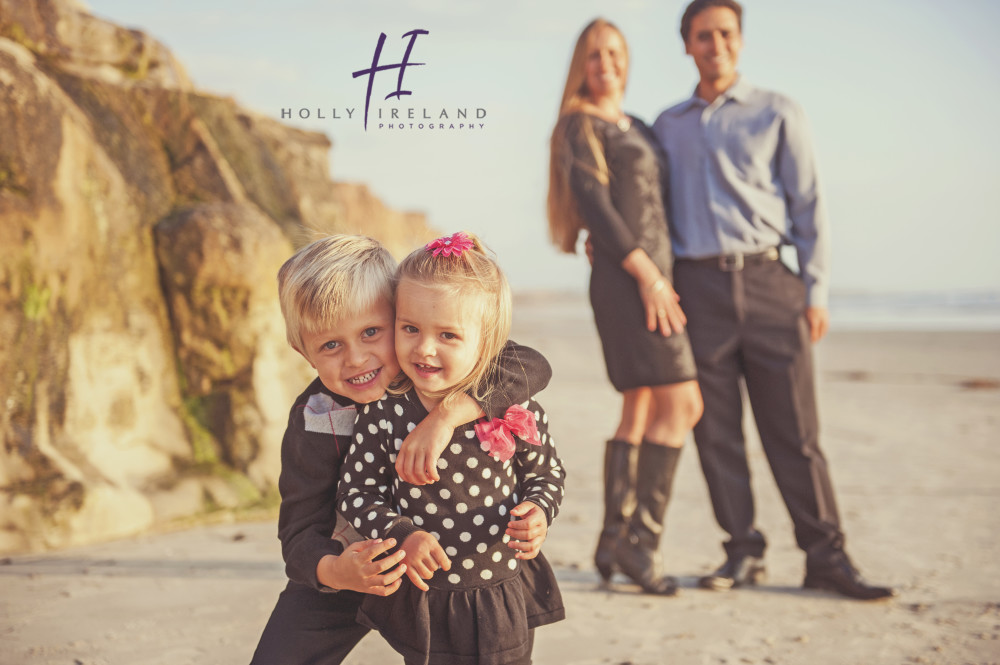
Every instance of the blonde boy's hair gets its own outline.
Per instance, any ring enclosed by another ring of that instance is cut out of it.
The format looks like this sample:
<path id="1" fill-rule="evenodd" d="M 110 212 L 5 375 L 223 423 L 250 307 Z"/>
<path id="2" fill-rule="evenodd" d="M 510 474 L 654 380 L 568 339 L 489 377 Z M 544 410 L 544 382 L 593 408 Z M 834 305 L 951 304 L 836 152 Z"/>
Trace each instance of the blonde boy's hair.
<path id="1" fill-rule="evenodd" d="M 395 289 L 404 279 L 423 285 L 443 289 L 448 296 L 459 299 L 468 306 L 477 307 L 475 319 L 483 321 L 478 360 L 468 376 L 453 387 L 431 396 L 441 398 L 448 404 L 460 393 L 468 393 L 481 403 L 495 386 L 486 379 L 497 370 L 500 352 L 506 343 L 510 333 L 512 317 L 512 297 L 507 279 L 490 251 L 473 234 L 467 233 L 474 246 L 458 255 L 436 256 L 423 247 L 414 251 L 400 263 L 395 280 Z M 412 382 L 406 378 L 402 383 L 389 389 L 392 394 L 403 394 L 411 388 Z"/>
<path id="2" fill-rule="evenodd" d="M 378 241 L 368 237 L 352 235 L 331 235 L 316 241 L 300 249 L 282 265 L 278 273 L 279 302 L 285 322 L 287 342 L 294 348 L 305 354 L 303 335 L 334 326 L 344 319 L 360 315 L 381 301 L 393 304 L 393 279 L 397 263 Z"/>

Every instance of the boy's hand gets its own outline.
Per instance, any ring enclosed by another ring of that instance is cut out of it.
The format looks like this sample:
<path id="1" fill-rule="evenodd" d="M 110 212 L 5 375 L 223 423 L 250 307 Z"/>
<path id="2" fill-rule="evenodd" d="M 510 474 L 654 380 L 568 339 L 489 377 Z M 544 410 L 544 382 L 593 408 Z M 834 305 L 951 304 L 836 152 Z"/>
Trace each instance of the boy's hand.
<path id="1" fill-rule="evenodd" d="M 529 501 L 525 501 L 511 509 L 510 514 L 518 519 L 510 521 L 505 532 L 512 539 L 506 544 L 513 549 L 518 550 L 514 557 L 520 559 L 532 559 L 536 557 L 546 537 L 548 524 L 544 511 L 537 505 Z"/>
<path id="2" fill-rule="evenodd" d="M 406 567 L 406 574 L 416 587 L 424 591 L 430 590 L 428 586 L 423 580 L 431 578 L 437 569 L 450 570 L 451 562 L 435 537 L 424 531 L 417 531 L 408 536 L 402 546 L 406 553 L 405 561 Z"/>
<path id="3" fill-rule="evenodd" d="M 448 423 L 441 413 L 433 409 L 405 438 L 398 453 L 395 466 L 398 476 L 404 481 L 413 485 L 421 485 L 433 483 L 440 479 L 436 466 L 438 458 L 452 438 L 454 427 Z"/>
<path id="4" fill-rule="evenodd" d="M 324 556 L 317 567 L 317 577 L 321 583 L 334 589 L 355 591 L 374 595 L 387 596 L 395 592 L 400 587 L 402 575 L 407 572 L 407 565 L 401 563 L 407 554 L 402 549 L 377 561 L 374 559 L 396 545 L 396 540 L 391 538 L 384 541 L 380 539 L 351 543 L 340 556 L 330 555 Z"/>
<path id="5" fill-rule="evenodd" d="M 829 311 L 827 308 L 811 306 L 806 309 L 806 318 L 809 326 L 811 342 L 815 343 L 819 341 L 824 337 L 828 330 L 830 322 Z"/>
<path id="6" fill-rule="evenodd" d="M 432 484 L 440 479 L 437 469 L 437 460 L 450 442 L 456 428 L 484 416 L 482 409 L 470 396 L 463 394 L 456 397 L 450 405 L 438 404 L 429 413 L 407 436 L 402 444 L 396 460 L 396 473 L 403 481 L 415 485 Z"/>

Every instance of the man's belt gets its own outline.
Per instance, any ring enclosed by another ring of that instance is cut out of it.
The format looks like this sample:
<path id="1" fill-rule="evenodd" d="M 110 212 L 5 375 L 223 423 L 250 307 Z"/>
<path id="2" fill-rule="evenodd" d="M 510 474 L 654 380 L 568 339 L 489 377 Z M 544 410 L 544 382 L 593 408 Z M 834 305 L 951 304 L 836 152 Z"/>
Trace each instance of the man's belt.
<path id="1" fill-rule="evenodd" d="M 748 254 L 736 253 L 692 259 L 678 257 L 676 261 L 681 261 L 699 264 L 709 265 L 725 272 L 734 272 L 743 270 L 745 266 L 775 261 L 780 258 L 779 250 L 774 246 L 761 252 Z"/>

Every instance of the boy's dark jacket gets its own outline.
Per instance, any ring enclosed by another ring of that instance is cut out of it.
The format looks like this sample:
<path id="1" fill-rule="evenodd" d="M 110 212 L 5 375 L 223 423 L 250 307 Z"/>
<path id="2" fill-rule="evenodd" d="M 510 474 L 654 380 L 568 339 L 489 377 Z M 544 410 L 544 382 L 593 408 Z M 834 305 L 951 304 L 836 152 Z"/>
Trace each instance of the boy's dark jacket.
<path id="1" fill-rule="evenodd" d="M 347 543 L 361 539 L 336 512 L 336 497 L 342 459 L 352 439 L 357 403 L 327 390 L 318 377 L 299 395 L 291 409 L 281 448 L 281 472 L 279 478 L 280 504 L 278 530 L 287 576 L 293 581 L 323 591 L 330 591 L 317 580 L 316 571 L 320 559 L 327 554 L 340 555 Z M 509 406 L 525 401 L 546 387 L 551 377 L 551 368 L 543 356 L 532 349 L 509 341 L 501 352 L 498 370 L 489 381 L 496 386 L 480 405 L 488 418 L 502 417 Z"/>

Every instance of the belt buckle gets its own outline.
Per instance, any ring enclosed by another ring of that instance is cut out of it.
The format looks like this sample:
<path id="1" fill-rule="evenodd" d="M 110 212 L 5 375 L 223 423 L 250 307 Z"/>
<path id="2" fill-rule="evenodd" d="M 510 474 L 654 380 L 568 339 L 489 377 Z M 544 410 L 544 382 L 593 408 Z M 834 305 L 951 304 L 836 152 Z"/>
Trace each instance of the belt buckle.
<path id="1" fill-rule="evenodd" d="M 741 271 L 744 267 L 744 255 L 740 253 L 727 255 L 720 255 L 718 263 L 720 271 L 731 272 Z"/>

